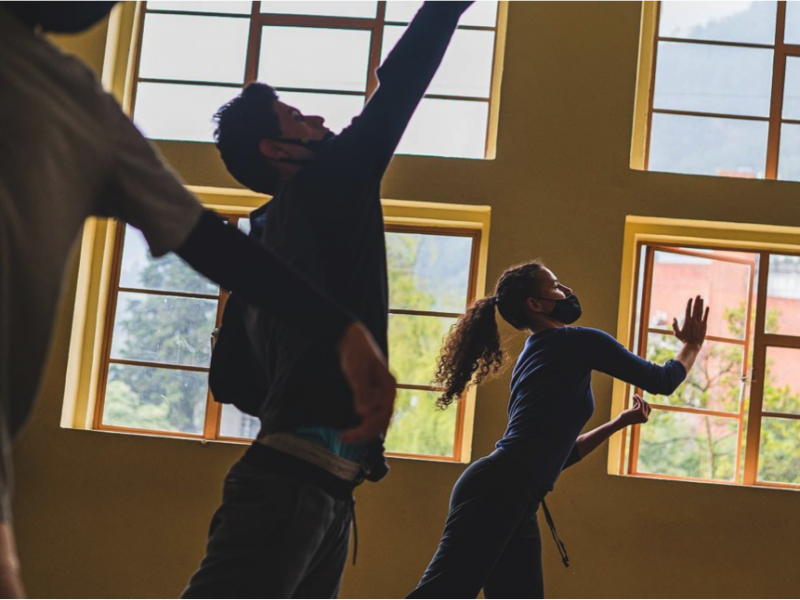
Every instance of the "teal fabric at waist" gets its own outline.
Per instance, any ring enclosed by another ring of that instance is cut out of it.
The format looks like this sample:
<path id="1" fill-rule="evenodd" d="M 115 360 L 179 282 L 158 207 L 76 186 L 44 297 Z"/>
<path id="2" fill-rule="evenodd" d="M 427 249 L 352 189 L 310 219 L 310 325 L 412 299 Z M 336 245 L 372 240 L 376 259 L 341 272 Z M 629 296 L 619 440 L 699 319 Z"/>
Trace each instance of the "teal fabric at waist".
<path id="1" fill-rule="evenodd" d="M 343 442 L 339 438 L 341 431 L 333 428 L 321 427 L 304 427 L 293 429 L 287 432 L 296 437 L 317 445 L 334 454 L 349 461 L 361 464 L 366 452 L 365 446 L 361 444 L 357 445 L 347 444 Z"/>

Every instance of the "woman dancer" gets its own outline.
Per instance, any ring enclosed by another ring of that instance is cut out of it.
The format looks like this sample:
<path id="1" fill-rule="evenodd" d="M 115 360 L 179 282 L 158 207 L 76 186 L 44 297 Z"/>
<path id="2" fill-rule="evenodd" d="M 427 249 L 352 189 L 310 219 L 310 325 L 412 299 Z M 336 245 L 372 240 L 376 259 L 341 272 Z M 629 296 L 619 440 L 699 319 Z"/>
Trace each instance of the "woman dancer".
<path id="1" fill-rule="evenodd" d="M 596 329 L 569 326 L 582 315 L 578 297 L 538 260 L 508 269 L 499 279 L 493 296 L 478 300 L 452 329 L 443 348 L 436 380 L 445 390 L 438 402 L 444 408 L 458 398 L 470 382 L 478 383 L 499 370 L 503 359 L 495 313 L 517 329 L 530 334 L 512 375 L 507 430 L 491 455 L 474 462 L 462 475 L 454 487 L 443 536 L 431 563 L 410 598 L 475 598 L 482 588 L 487 598 L 544 598 L 540 538 L 536 512 L 564 468 L 580 460 L 618 430 L 632 424 L 646 422 L 650 408 L 641 398 L 636 397 L 632 408 L 598 429 L 579 435 L 595 410 L 590 377 L 597 370 L 654 394 L 672 395 L 691 369 L 705 339 L 708 313 L 700 296 L 688 302 L 683 326 L 673 320 L 673 331 L 684 346 L 674 360 L 658 366 L 631 353 L 609 335 Z M 569 561 L 545 505 L 545 515 L 566 565 Z"/>

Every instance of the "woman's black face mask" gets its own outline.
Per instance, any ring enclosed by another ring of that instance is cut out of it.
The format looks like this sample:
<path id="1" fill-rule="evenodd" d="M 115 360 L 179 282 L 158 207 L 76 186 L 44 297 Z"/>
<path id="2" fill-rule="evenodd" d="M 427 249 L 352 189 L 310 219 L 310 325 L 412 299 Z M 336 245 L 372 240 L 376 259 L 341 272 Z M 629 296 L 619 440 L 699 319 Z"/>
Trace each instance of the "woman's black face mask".
<path id="1" fill-rule="evenodd" d="M 578 297 L 574 294 L 572 294 L 565 299 L 537 298 L 539 300 L 550 300 L 554 302 L 554 307 L 547 315 L 566 325 L 574 323 L 582 316 L 582 309 Z"/>

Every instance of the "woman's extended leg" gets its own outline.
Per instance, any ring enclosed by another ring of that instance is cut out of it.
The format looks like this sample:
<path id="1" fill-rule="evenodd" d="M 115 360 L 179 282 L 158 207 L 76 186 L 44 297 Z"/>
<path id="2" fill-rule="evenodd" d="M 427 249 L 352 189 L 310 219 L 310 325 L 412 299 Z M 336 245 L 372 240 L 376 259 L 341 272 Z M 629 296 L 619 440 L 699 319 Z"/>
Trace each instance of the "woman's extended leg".
<path id="1" fill-rule="evenodd" d="M 487 599 L 497 598 L 518 599 L 537 599 L 544 598 L 544 588 L 542 562 L 542 548 L 540 532 L 537 517 L 538 499 L 532 502 L 506 545 L 502 555 L 496 563 L 484 586 L 484 594 Z"/>
<path id="2" fill-rule="evenodd" d="M 438 548 L 429 566 L 416 589 L 407 597 L 412 598 L 475 598 L 484 586 L 497 561 L 531 503 L 532 494 L 524 489 L 496 464 L 493 458 L 485 458 L 476 462 L 464 472 L 454 488 L 444 532 Z"/>

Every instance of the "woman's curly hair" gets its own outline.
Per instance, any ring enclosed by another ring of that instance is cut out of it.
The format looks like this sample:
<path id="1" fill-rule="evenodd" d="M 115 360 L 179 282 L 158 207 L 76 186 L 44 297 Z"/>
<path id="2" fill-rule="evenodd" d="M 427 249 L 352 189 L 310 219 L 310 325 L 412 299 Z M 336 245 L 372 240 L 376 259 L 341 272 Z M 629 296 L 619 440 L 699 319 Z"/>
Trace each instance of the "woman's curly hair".
<path id="1" fill-rule="evenodd" d="M 504 356 L 495 315 L 496 308 L 504 320 L 517 329 L 523 329 L 526 325 L 525 307 L 527 299 L 537 293 L 537 275 L 544 265 L 539 259 L 507 269 L 498 281 L 494 295 L 477 300 L 450 330 L 441 351 L 434 384 L 444 389 L 436 402 L 438 407 L 444 409 L 457 400 L 469 385 L 480 383 L 501 369 Z"/>

